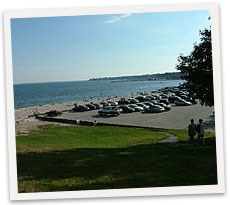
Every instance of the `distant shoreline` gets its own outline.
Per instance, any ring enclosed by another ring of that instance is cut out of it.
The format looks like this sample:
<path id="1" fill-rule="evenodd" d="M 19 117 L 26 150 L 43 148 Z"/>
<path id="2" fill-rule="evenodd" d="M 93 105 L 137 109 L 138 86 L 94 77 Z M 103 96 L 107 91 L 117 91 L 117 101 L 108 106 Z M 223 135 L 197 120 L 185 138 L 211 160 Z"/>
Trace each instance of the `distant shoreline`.
<path id="1" fill-rule="evenodd" d="M 124 76 L 110 77 L 106 77 L 92 78 L 88 80 L 90 81 L 98 81 L 106 80 L 122 82 L 133 81 L 156 81 L 173 80 L 181 80 L 181 72 L 167 72 L 166 73 L 148 74 L 140 75 Z"/>

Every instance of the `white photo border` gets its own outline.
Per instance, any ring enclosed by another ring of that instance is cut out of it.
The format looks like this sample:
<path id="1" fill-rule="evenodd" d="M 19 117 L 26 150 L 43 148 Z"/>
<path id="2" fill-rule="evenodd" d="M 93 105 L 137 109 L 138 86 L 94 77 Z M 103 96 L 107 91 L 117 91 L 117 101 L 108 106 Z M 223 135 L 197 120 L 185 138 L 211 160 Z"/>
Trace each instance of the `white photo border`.
<path id="1" fill-rule="evenodd" d="M 120 197 L 160 195 L 210 194 L 225 193 L 224 150 L 222 104 L 221 66 L 220 49 L 219 13 L 219 6 L 215 3 L 189 3 L 185 4 L 158 4 L 130 6 L 115 6 L 93 7 L 64 8 L 52 9 L 43 9 L 9 10 L 4 12 L 4 23 L 5 45 L 5 58 L 6 80 L 7 106 L 8 136 L 8 151 L 10 194 L 10 200 L 25 200 L 48 199 L 84 198 L 105 197 Z M 14 18 L 51 17 L 66 16 L 88 15 L 107 14 L 137 13 L 156 12 L 185 11 L 190 11 L 193 10 L 209 10 L 211 17 L 212 43 L 213 65 L 214 90 L 215 112 L 216 146 L 218 185 L 185 186 L 177 187 L 165 187 L 143 188 L 116 189 L 100 190 L 78 191 L 49 192 L 33 193 L 18 193 L 16 156 L 15 122 L 14 105 L 13 80 L 12 52 L 11 39 L 11 27 L 10 20 Z"/>

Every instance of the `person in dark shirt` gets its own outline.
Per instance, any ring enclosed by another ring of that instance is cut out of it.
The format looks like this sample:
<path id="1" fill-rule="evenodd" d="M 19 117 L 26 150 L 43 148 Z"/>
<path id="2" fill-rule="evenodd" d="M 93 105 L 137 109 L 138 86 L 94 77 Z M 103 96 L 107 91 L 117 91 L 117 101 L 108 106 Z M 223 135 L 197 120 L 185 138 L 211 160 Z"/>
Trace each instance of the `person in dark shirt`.
<path id="1" fill-rule="evenodd" d="M 196 136 L 196 124 L 194 123 L 194 119 L 192 119 L 191 118 L 190 123 L 188 126 L 188 135 L 190 140 L 193 141 L 194 139 L 195 134 Z"/>

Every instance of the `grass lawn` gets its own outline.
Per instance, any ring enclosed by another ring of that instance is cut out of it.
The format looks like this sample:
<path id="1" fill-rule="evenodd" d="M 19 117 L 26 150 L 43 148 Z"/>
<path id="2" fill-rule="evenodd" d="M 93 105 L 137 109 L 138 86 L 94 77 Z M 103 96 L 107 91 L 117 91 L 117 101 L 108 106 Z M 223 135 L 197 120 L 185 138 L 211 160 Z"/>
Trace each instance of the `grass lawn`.
<path id="1" fill-rule="evenodd" d="M 193 146 L 187 141 L 187 130 L 155 130 L 136 128 L 115 127 L 109 126 L 102 127 L 78 126 L 43 126 L 40 131 L 32 132 L 30 134 L 22 136 L 17 136 L 16 140 L 17 146 L 17 156 L 18 188 L 19 192 L 42 192 L 59 191 L 82 190 L 105 189 L 155 187 L 217 184 L 216 156 L 215 141 L 215 134 L 206 132 L 206 146 L 199 145 Z M 164 134 L 166 132 L 177 136 L 179 141 L 172 144 L 163 144 L 158 142 L 169 137 Z"/>

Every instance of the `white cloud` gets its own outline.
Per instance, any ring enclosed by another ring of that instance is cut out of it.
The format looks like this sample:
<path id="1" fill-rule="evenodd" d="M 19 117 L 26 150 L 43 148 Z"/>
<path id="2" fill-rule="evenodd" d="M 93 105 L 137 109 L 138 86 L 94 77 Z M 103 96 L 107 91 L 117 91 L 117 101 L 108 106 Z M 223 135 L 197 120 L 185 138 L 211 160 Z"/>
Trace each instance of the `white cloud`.
<path id="1" fill-rule="evenodd" d="M 131 17 L 132 14 L 128 13 L 129 14 L 124 14 L 117 16 L 113 16 L 105 21 L 105 23 L 109 24 L 118 22 L 130 17 Z"/>

